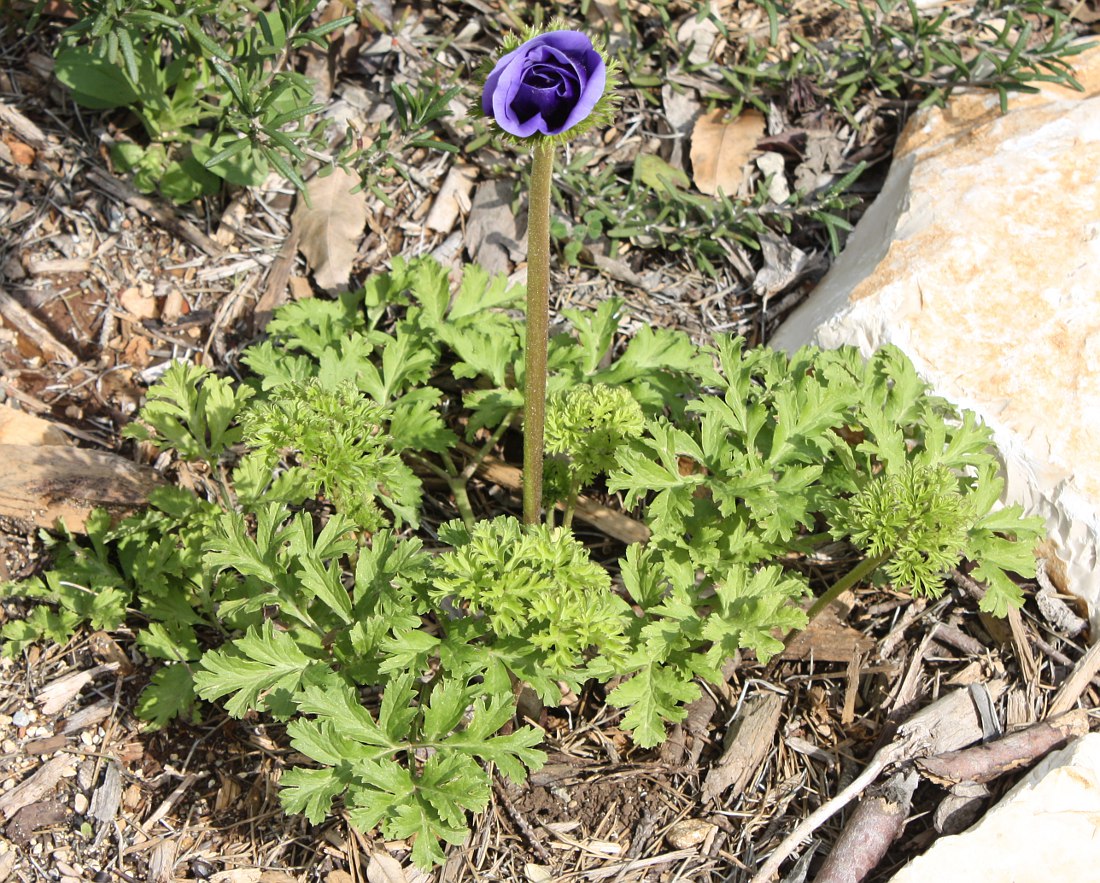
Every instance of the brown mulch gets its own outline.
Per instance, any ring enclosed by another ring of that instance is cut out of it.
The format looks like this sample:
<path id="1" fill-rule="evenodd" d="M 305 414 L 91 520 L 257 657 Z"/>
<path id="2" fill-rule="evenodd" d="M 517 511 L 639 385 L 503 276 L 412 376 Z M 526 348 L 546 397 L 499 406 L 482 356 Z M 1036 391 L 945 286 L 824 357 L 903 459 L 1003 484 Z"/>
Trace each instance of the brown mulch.
<path id="1" fill-rule="evenodd" d="M 618 727 L 620 717 L 594 688 L 540 714 L 551 762 L 522 789 L 498 781 L 491 806 L 444 868 L 424 877 L 405 866 L 407 846 L 359 834 L 338 816 L 319 828 L 283 814 L 277 801 L 278 776 L 293 761 L 279 726 L 218 715 L 148 733 L 132 715 L 133 700 L 148 677 L 129 633 L 82 635 L 65 647 L 32 648 L 20 660 L 0 659 L 0 880 L 127 881 L 219 880 L 225 883 L 574 880 L 744 882 L 794 825 L 858 774 L 884 740 L 913 712 L 942 694 L 972 684 L 999 684 L 994 707 L 1003 728 L 1017 728 L 1046 718 L 1053 703 L 1097 707 L 1098 693 L 1086 669 L 1069 678 L 1084 653 L 1084 642 L 1037 604 L 1038 585 L 1028 585 L 1025 614 L 1007 624 L 981 615 L 963 573 L 942 600 L 928 603 L 870 588 L 846 599 L 847 615 L 825 624 L 767 668 L 743 659 L 658 751 L 640 751 Z M 100 137 L 120 122 L 77 110 L 50 77 L 50 30 L 27 36 L 0 17 L 0 99 L 40 129 L 45 140 L 33 145 L 0 120 L 6 151 L 0 157 L 0 401 L 48 418 L 82 447 L 136 456 L 118 433 L 140 405 L 146 388 L 170 360 L 186 359 L 229 372 L 259 327 L 256 314 L 311 291 L 306 267 L 290 245 L 292 192 L 282 183 L 178 209 L 112 185 Z M 613 294 L 629 298 L 636 322 L 682 328 L 697 336 L 728 330 L 757 340 L 807 293 L 829 260 L 818 232 L 797 243 L 819 258 L 816 270 L 762 296 L 752 285 L 765 259 L 746 250 L 735 252 L 713 280 L 672 254 L 636 250 L 557 271 L 557 307 L 593 305 Z M 422 223 L 450 163 L 434 157 L 394 194 L 394 207 L 375 202 L 355 268 L 359 279 L 400 255 L 431 253 L 462 261 L 462 231 L 428 230 Z M 926 781 L 918 789 L 907 830 L 871 879 L 882 880 L 936 839 L 932 813 L 946 791 Z M 38 531 L 0 521 L 0 580 L 25 578 L 40 567 L 46 551 Z M 885 106 L 854 141 L 873 164 L 870 186 L 883 175 L 903 112 Z M 334 100 L 348 100 L 374 83 L 376 61 L 348 50 L 333 85 Z M 606 137 L 605 150 L 627 166 L 646 142 L 624 126 Z M 767 19 L 755 4 L 731 4 L 743 33 L 766 33 Z M 739 753 L 756 758 L 727 789 L 707 780 Z M 842 20 L 813 14 L 836 7 L 810 3 L 802 14 L 822 38 L 846 26 Z M 767 726 L 748 732 L 736 724 L 772 696 L 781 700 Z M 454 29 L 454 15 L 438 17 L 435 4 L 414 4 L 413 16 L 427 28 Z M 488 33 L 496 32 L 499 3 L 462 4 Z M 835 817 L 815 835 L 826 853 L 839 836 L 844 816 Z M 1013 781 L 1010 775 L 993 783 L 992 800 Z M 668 129 L 655 113 L 646 123 L 665 135 Z M 20 616 L 20 608 L 5 603 L 2 616 Z M 477 170 L 488 181 L 497 158 Z"/>

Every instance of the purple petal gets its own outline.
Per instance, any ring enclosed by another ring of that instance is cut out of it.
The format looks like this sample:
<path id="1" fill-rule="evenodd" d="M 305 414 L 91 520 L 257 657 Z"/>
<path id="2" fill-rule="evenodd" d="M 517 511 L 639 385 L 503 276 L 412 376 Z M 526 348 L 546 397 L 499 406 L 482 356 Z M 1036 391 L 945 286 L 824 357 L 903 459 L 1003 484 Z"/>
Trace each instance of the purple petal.
<path id="1" fill-rule="evenodd" d="M 504 130 L 519 137 L 528 137 L 539 132 L 550 135 L 562 133 L 588 117 L 601 97 L 606 85 L 606 67 L 600 54 L 596 52 L 587 36 L 576 31 L 553 31 L 534 38 L 502 58 L 487 78 L 482 98 L 482 110 L 491 115 Z"/>

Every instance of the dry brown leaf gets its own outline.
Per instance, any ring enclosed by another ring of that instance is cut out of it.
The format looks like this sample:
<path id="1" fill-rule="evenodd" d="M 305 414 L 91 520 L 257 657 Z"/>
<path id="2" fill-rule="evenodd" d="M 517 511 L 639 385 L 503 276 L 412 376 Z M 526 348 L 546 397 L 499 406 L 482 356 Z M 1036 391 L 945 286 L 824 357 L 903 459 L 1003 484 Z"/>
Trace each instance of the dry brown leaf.
<path id="1" fill-rule="evenodd" d="M 367 195 L 363 192 L 350 192 L 358 183 L 357 177 L 338 168 L 326 177 L 314 177 L 307 184 L 309 206 L 304 198 L 300 198 L 293 214 L 292 222 L 299 235 L 299 249 L 308 262 L 318 286 L 330 291 L 346 287 L 367 219 Z"/>
<path id="2" fill-rule="evenodd" d="M 744 168 L 765 133 L 765 117 L 756 110 L 748 109 L 731 120 L 727 120 L 724 111 L 717 109 L 698 118 L 692 133 L 691 156 L 695 186 L 704 194 L 715 195 L 719 190 L 728 195 L 735 194 L 741 182 Z"/>
<path id="3" fill-rule="evenodd" d="M 344 870 L 337 869 L 329 872 L 325 879 L 325 883 L 355 883 L 354 879 L 350 873 Z"/>
<path id="4" fill-rule="evenodd" d="M 13 137 L 9 136 L 3 140 L 10 150 L 13 162 L 18 165 L 26 166 L 30 166 L 34 164 L 36 153 L 33 147 Z"/>
<path id="5" fill-rule="evenodd" d="M 386 853 L 375 851 L 371 856 L 366 871 L 367 883 L 407 883 L 407 878 L 400 863 Z"/>

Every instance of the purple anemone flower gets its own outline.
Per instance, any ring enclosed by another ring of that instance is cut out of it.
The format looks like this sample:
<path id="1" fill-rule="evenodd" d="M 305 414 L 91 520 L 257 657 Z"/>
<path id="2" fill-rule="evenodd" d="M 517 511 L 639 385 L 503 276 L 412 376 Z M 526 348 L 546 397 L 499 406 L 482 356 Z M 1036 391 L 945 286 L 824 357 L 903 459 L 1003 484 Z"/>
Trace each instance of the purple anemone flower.
<path id="1" fill-rule="evenodd" d="M 560 29 L 534 37 L 500 59 L 486 80 L 482 98 L 482 108 L 486 115 L 494 118 L 504 131 L 522 139 L 536 134 L 557 135 L 567 131 L 588 117 L 602 97 L 606 83 L 606 64 L 585 33 Z"/>

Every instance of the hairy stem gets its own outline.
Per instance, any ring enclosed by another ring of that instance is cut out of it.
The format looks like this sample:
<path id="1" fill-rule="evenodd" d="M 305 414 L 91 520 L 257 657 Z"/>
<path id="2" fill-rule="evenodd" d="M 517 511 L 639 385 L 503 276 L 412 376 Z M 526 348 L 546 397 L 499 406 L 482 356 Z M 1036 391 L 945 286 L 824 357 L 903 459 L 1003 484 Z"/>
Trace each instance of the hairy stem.
<path id="1" fill-rule="evenodd" d="M 475 518 L 467 490 L 468 476 L 458 472 L 452 459 L 445 451 L 442 456 L 446 468 L 441 468 L 426 458 L 418 454 L 409 452 L 407 456 L 421 466 L 446 482 L 454 498 L 455 506 L 466 527 L 472 527 L 475 522 Z"/>
<path id="2" fill-rule="evenodd" d="M 485 459 L 493 450 L 499 442 L 504 433 L 511 424 L 514 412 L 509 412 L 508 414 L 467 464 L 463 470 L 462 474 L 464 478 L 468 479 L 474 475 Z"/>
<path id="3" fill-rule="evenodd" d="M 525 524 L 536 524 L 540 521 L 543 471 L 545 408 L 549 312 L 549 214 L 554 152 L 554 146 L 543 139 L 535 144 L 529 203 L 528 238 L 528 265 L 524 403 L 524 453 L 523 514 Z"/>
<path id="4" fill-rule="evenodd" d="M 808 612 L 810 622 L 845 591 L 851 588 L 870 575 L 890 558 L 892 552 L 888 550 L 876 556 L 866 558 L 841 578 L 822 595 L 814 601 Z"/>

